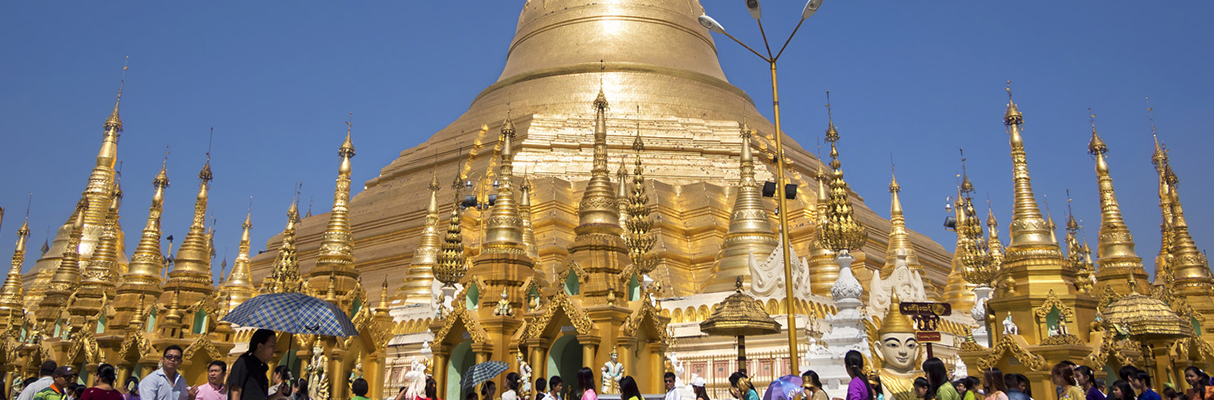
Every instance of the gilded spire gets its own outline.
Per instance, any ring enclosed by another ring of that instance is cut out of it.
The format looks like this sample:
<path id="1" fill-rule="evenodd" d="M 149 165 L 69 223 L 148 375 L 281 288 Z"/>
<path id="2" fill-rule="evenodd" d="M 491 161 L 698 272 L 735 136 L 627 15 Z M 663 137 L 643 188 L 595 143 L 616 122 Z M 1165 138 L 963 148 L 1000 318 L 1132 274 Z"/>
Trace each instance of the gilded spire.
<path id="1" fill-rule="evenodd" d="M 135 251 L 131 258 L 127 272 L 122 277 L 122 281 L 117 288 L 116 309 L 120 315 L 111 326 L 118 329 L 126 318 L 134 318 L 133 313 L 143 312 L 135 306 L 136 297 L 142 298 L 146 294 L 157 298 L 162 294 L 161 285 L 163 284 L 162 273 L 164 266 L 164 258 L 160 248 L 161 232 L 161 220 L 165 191 L 169 186 L 169 180 L 167 176 L 167 154 L 162 168 L 153 180 L 154 191 L 146 223 Z"/>
<path id="2" fill-rule="evenodd" d="M 463 187 L 462 176 L 458 173 L 452 185 L 454 200 L 450 220 L 437 262 L 435 269 L 435 277 L 446 286 L 451 287 L 460 282 L 467 271 L 467 260 L 463 245 L 463 239 L 461 231 L 461 223 L 462 213 L 460 189 Z"/>
<path id="3" fill-rule="evenodd" d="M 1128 274 L 1138 275 L 1135 277 L 1146 281 L 1147 277 L 1140 258 L 1135 251 L 1135 245 L 1129 227 L 1125 224 L 1115 192 L 1106 157 L 1109 149 L 1096 130 L 1094 123 L 1095 116 L 1089 110 L 1092 121 L 1092 136 L 1088 146 L 1089 152 L 1095 159 L 1095 163 L 1101 212 L 1101 224 L 1099 234 L 1097 252 L 1097 262 L 1100 268 L 1097 274 L 1098 280 L 1112 284 L 1116 293 L 1128 294 L 1128 288 L 1124 283 Z M 1074 251 L 1069 248 L 1078 243 L 1071 243 L 1070 221 L 1068 224 L 1068 252 Z M 1076 262 L 1083 262 L 1076 256 L 1072 255 Z"/>
<path id="4" fill-rule="evenodd" d="M 627 166 L 627 157 L 626 155 L 621 158 L 620 165 L 616 172 L 616 193 L 618 212 L 620 225 L 623 229 L 621 236 L 626 238 L 629 233 L 626 227 L 628 217 L 627 212 L 629 205 L 628 197 L 630 190 L 629 190 Z"/>
<path id="5" fill-rule="evenodd" d="M 1161 234 L 1161 242 L 1160 249 L 1155 261 L 1156 269 L 1156 279 L 1159 280 L 1163 273 L 1171 267 L 1173 255 L 1172 253 L 1174 242 L 1172 195 L 1172 176 L 1169 164 L 1169 160 L 1166 149 L 1159 143 L 1152 117 L 1151 121 L 1154 150 L 1152 157 L 1152 162 L 1156 169 L 1159 178 L 1158 195 L 1160 200 L 1161 220 L 1160 228 Z M 1148 114 L 1153 110 L 1148 106 Z"/>
<path id="6" fill-rule="evenodd" d="M 84 264 L 80 287 L 77 292 L 76 301 L 69 305 L 69 312 L 74 316 L 84 321 L 95 318 L 98 313 L 102 311 L 103 303 L 108 299 L 114 297 L 119 270 L 117 248 L 118 237 L 117 230 L 118 216 L 121 200 L 121 194 L 115 183 L 114 193 L 111 197 L 111 203 L 107 209 L 107 215 L 97 247 L 94 251 L 92 260 Z"/>
<path id="7" fill-rule="evenodd" d="M 194 294 L 201 295 L 209 295 L 214 291 L 211 267 L 211 254 L 206 231 L 206 215 L 208 204 L 210 182 L 214 178 L 209 164 L 210 156 L 208 151 L 206 162 L 198 174 L 199 184 L 199 190 L 196 198 L 193 221 L 182 244 L 177 253 L 172 271 L 168 272 L 168 279 L 164 287 L 164 291 L 184 289 L 190 299 L 185 300 L 190 304 L 197 300 Z"/>
<path id="8" fill-rule="evenodd" d="M 433 175 L 429 186 L 430 192 L 430 199 L 425 218 L 425 225 L 420 236 L 419 242 L 400 291 L 406 302 L 416 304 L 428 304 L 431 300 L 431 285 L 434 280 L 434 270 L 441 250 L 442 240 L 439 230 L 438 194 L 440 186 L 436 175 Z"/>
<path id="9" fill-rule="evenodd" d="M 657 241 L 651 231 L 653 222 L 650 218 L 649 199 L 646 192 L 644 170 L 641 154 L 646 149 L 640 133 L 640 124 L 639 120 L 640 110 L 638 105 L 637 133 L 632 144 L 635 155 L 633 174 L 631 178 L 631 189 L 627 199 L 627 218 L 625 226 L 627 233 L 625 241 L 632 262 L 642 274 L 647 274 L 653 271 L 658 264 L 651 251 Z M 621 186 L 626 184 L 621 180 Z"/>
<path id="10" fill-rule="evenodd" d="M 617 236 L 621 231 L 616 197 L 610 179 L 608 164 L 606 118 L 605 114 L 609 104 L 601 87 L 597 97 L 593 103 L 595 111 L 595 128 L 594 135 L 592 176 L 587 184 L 579 205 L 579 224 L 574 231 L 579 235 L 597 232 Z"/>
<path id="11" fill-rule="evenodd" d="M 500 136 L 502 141 L 499 169 L 499 184 L 496 200 L 487 218 L 484 245 L 485 251 L 491 254 L 526 254 L 526 247 L 523 241 L 523 224 L 515 198 L 513 187 L 513 141 L 516 131 L 511 118 L 507 116 L 502 125 Z"/>
<path id="12" fill-rule="evenodd" d="M 23 313 L 23 304 L 22 297 L 23 293 L 22 280 L 22 268 L 25 256 L 25 249 L 27 240 L 30 235 L 28 216 L 19 229 L 10 269 L 2 288 L 0 288 L 0 313 L 7 314 L 12 311 L 18 311 Z"/>
<path id="13" fill-rule="evenodd" d="M 1169 165 L 1166 169 L 1166 177 L 1170 184 L 1170 192 L 1173 220 L 1172 225 L 1172 248 L 1173 260 L 1172 271 L 1178 286 L 1202 287 L 1199 293 L 1208 294 L 1211 287 L 1211 273 L 1206 256 L 1197 247 L 1189 231 L 1182 204 L 1179 197 L 1178 185 L 1179 181 Z"/>
<path id="14" fill-rule="evenodd" d="M 229 311 L 249 299 L 257 295 L 257 289 L 252 282 L 250 267 L 250 249 L 251 237 L 250 232 L 252 227 L 251 218 L 251 210 L 242 224 L 242 232 L 238 249 L 238 254 L 235 260 L 231 271 L 221 286 L 219 298 L 225 299 L 224 308 Z"/>
<path id="15" fill-rule="evenodd" d="M 830 115 L 829 92 L 827 92 L 828 100 L 827 106 L 829 123 L 825 138 L 830 144 L 830 165 L 832 169 L 831 176 L 829 200 L 826 211 L 827 223 L 824 227 L 823 240 L 825 245 L 841 255 L 847 253 L 851 250 L 860 248 L 867 242 L 867 233 L 864 226 L 853 216 L 853 207 L 848 197 L 850 189 L 844 178 L 836 145 L 840 137 L 833 123 L 833 119 Z"/>
<path id="16" fill-rule="evenodd" d="M 815 228 L 809 261 L 809 267 L 811 276 L 820 278 L 811 280 L 811 292 L 820 295 L 829 295 L 832 287 L 839 274 L 839 265 L 833 261 L 837 254 L 824 244 L 823 235 L 828 222 L 826 215 L 826 211 L 829 205 L 829 192 L 826 185 L 827 176 L 822 169 L 822 163 L 819 163 L 815 176 L 817 183 L 817 198 L 814 208 L 815 222 Z"/>
<path id="17" fill-rule="evenodd" d="M 88 202 L 83 198 L 77 204 L 73 217 L 73 221 L 67 245 L 61 257 L 61 262 L 51 278 L 50 283 L 37 309 L 37 316 L 42 324 L 53 324 L 59 317 L 61 308 L 67 305 L 68 299 L 79 287 L 80 281 L 80 256 L 79 249 L 83 232 L 85 213 L 88 207 Z"/>
<path id="18" fill-rule="evenodd" d="M 900 198 L 901 189 L 895 177 L 891 172 L 891 181 L 888 189 L 891 194 L 891 207 L 890 218 L 891 226 L 886 255 L 886 260 L 881 272 L 882 277 L 888 277 L 894 270 L 900 249 L 906 249 L 906 263 L 914 270 L 922 270 L 922 266 L 919 262 L 913 245 L 910 240 L 910 234 L 906 227 L 904 214 Z"/>
<path id="19" fill-rule="evenodd" d="M 531 215 L 531 203 L 530 194 L 533 187 L 528 176 L 524 176 L 523 182 L 520 188 L 520 200 L 519 211 L 523 226 L 523 241 L 526 247 L 526 254 L 533 259 L 538 261 L 539 257 L 538 252 L 538 245 L 536 241 Z"/>
<path id="20" fill-rule="evenodd" d="M 991 270 L 997 274 L 1001 269 L 1004 257 L 1004 247 L 999 237 L 998 222 L 993 213 L 988 200 L 988 216 L 987 220 L 988 242 L 988 252 L 991 262 Z"/>
<path id="21" fill-rule="evenodd" d="M 295 241 L 296 227 L 300 220 L 298 208 L 298 200 L 297 195 L 287 212 L 288 220 L 282 234 L 282 242 L 270 273 L 262 283 L 261 293 L 280 293 L 293 292 L 298 293 L 303 291 L 303 282 L 300 277 Z"/>
<path id="22" fill-rule="evenodd" d="M 321 243 L 316 265 L 308 274 L 310 285 L 318 291 L 324 278 L 332 272 L 348 284 L 338 283 L 338 297 L 344 295 L 345 291 L 352 287 L 359 274 L 354 268 L 353 240 L 349 217 L 350 213 L 351 181 L 352 168 L 351 159 L 356 155 L 351 137 L 352 123 L 347 120 L 347 130 L 344 141 L 339 148 L 338 155 L 340 160 L 333 198 L 333 204 L 326 228 L 322 235 Z"/>
<path id="23" fill-rule="evenodd" d="M 1014 194 L 1013 219 L 1010 230 L 1011 240 L 1008 247 L 1010 255 L 1015 253 L 1017 249 L 1029 246 L 1046 246 L 1056 248 L 1058 245 L 1041 213 L 1033 192 L 1021 130 L 1023 118 L 1012 98 L 1012 94 L 1009 85 L 1008 92 L 1009 98 L 1008 107 L 1004 117 L 1004 122 L 1008 129 L 1013 165 Z"/>
<path id="24" fill-rule="evenodd" d="M 704 292 L 719 292 L 729 290 L 740 277 L 746 284 L 750 283 L 750 273 L 749 260 L 751 255 L 764 258 L 775 250 L 778 244 L 778 239 L 768 217 L 767 211 L 763 204 L 761 189 L 754 177 L 754 164 L 751 146 L 751 141 L 754 131 L 743 121 L 740 125 L 741 149 L 739 167 L 739 181 L 733 209 L 730 216 L 729 227 L 713 268 L 713 274 L 704 288 Z"/>

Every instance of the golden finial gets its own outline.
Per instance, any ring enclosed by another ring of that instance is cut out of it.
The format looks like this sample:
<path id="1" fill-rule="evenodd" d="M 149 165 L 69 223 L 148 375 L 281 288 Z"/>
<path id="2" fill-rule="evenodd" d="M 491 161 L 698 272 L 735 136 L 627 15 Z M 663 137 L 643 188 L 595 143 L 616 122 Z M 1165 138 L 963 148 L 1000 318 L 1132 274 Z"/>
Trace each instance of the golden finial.
<path id="1" fill-rule="evenodd" d="M 120 85 L 116 97 L 115 105 L 111 115 L 107 119 L 104 124 L 104 129 L 108 132 L 122 132 L 122 122 L 119 116 L 119 107 L 121 99 L 123 87 L 125 82 L 125 74 L 128 69 L 129 56 L 126 56 L 122 70 L 122 76 L 120 79 Z"/>
<path id="2" fill-rule="evenodd" d="M 1010 80 L 1008 80 L 1006 89 L 1008 96 L 1008 104 L 1004 119 L 1005 124 L 1010 126 L 1013 125 L 1019 125 L 1023 123 L 1023 117 L 1014 102 L 1012 92 L 1010 85 Z"/>
<path id="3" fill-rule="evenodd" d="M 1104 156 L 1108 151 L 1108 148 L 1106 144 L 1100 137 L 1097 132 L 1095 125 L 1095 114 L 1091 112 L 1091 108 L 1089 108 L 1089 112 L 1092 130 L 1092 137 L 1089 143 L 1089 154 L 1103 161 L 1098 161 L 1098 173 L 1101 165 L 1105 165 L 1103 169 L 1107 172 L 1107 165 L 1103 162 Z"/>
<path id="4" fill-rule="evenodd" d="M 964 156 L 964 152 L 963 148 L 958 148 L 961 156 L 962 172 L 962 182 L 960 188 L 961 192 L 966 196 L 968 196 L 975 191 L 974 187 L 972 183 L 968 177 L 966 165 L 967 158 Z"/>
<path id="5" fill-rule="evenodd" d="M 867 240 L 867 232 L 861 223 L 853 217 L 853 207 L 849 199 L 849 187 L 845 180 L 838 156 L 837 143 L 840 137 L 833 123 L 830 104 L 829 91 L 827 91 L 827 104 L 829 124 L 825 139 L 830 142 L 831 172 L 830 193 L 828 205 L 826 210 L 827 224 L 824 228 L 823 241 L 829 248 L 838 253 L 843 254 L 853 249 L 859 249 Z"/>

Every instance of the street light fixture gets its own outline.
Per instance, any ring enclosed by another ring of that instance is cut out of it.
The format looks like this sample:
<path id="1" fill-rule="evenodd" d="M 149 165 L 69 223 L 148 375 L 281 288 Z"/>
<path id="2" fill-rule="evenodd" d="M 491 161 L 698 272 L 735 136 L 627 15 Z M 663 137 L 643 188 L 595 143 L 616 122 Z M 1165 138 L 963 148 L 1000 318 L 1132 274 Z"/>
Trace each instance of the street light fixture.
<path id="1" fill-rule="evenodd" d="M 790 251 L 791 247 L 788 235 L 789 229 L 786 203 L 785 157 L 783 152 L 776 63 L 805 20 L 815 13 L 822 4 L 822 0 L 808 0 L 802 11 L 800 20 L 778 51 L 773 54 L 761 21 L 761 8 L 758 0 L 746 0 L 747 7 L 752 17 L 757 21 L 766 49 L 766 55 L 757 51 L 728 33 L 720 23 L 706 14 L 697 18 L 699 24 L 710 31 L 725 35 L 760 58 L 769 63 L 772 87 L 775 138 L 776 184 L 780 226 L 779 235 L 783 254 L 788 322 L 790 372 L 795 375 L 800 373 L 798 366 L 797 332 L 795 314 L 794 285 L 791 284 L 792 278 Z"/>

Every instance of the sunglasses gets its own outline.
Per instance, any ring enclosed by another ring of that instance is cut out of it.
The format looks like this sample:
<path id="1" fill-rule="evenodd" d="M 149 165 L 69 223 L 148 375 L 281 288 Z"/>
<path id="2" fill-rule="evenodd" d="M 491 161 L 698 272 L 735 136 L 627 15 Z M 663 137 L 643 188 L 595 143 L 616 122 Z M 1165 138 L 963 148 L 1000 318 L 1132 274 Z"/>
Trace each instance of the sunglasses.
<path id="1" fill-rule="evenodd" d="M 165 355 L 167 356 L 162 357 L 167 360 L 177 361 L 181 361 L 182 360 L 182 356 L 171 356 Z"/>

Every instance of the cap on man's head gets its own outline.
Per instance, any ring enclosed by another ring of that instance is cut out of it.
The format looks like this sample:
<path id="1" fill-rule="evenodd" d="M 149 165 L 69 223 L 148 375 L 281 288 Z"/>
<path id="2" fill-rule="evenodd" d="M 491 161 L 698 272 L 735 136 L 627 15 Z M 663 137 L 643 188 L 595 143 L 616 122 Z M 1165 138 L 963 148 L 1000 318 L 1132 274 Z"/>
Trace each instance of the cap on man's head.
<path id="1" fill-rule="evenodd" d="M 55 369 L 53 376 L 71 376 L 78 375 L 77 370 L 73 366 L 67 365 L 63 365 Z"/>
<path id="2" fill-rule="evenodd" d="M 47 376 L 52 375 L 57 368 L 58 368 L 58 364 L 53 360 L 47 360 L 42 363 L 40 370 L 40 376 Z"/>

